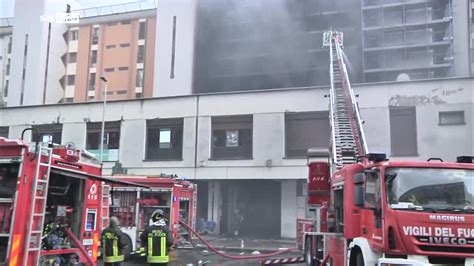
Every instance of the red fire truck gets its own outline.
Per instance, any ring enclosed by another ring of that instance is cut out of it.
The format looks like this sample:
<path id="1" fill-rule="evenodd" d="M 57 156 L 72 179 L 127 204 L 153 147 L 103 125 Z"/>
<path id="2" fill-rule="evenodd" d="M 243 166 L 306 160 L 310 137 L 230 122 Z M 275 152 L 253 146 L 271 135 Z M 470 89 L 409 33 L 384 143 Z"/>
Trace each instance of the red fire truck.
<path id="1" fill-rule="evenodd" d="M 474 171 L 473 156 L 459 156 L 456 162 L 444 162 L 438 158 L 432 158 L 427 161 L 409 162 L 389 161 L 384 154 L 369 153 L 366 143 L 358 106 L 348 78 L 342 48 L 342 32 L 330 31 L 324 34 L 324 46 L 329 47 L 331 83 L 330 98 L 331 145 L 329 151 L 324 152 L 316 149 L 309 150 L 309 157 L 327 157 L 329 161 L 309 161 L 308 190 L 308 204 L 313 214 L 313 219 L 299 219 L 297 224 L 298 244 L 304 252 L 307 265 L 377 265 L 381 266 L 396 265 L 474 265 Z"/>
<path id="2" fill-rule="evenodd" d="M 196 221 L 197 193 L 197 186 L 189 181 L 180 180 L 174 177 L 132 176 L 114 176 L 114 180 L 118 180 L 140 184 L 148 186 L 150 188 L 114 185 L 112 188 L 112 198 L 111 213 L 119 218 L 121 222 L 121 229 L 128 236 L 129 246 L 138 251 L 140 241 L 139 238 L 140 234 L 148 225 L 151 214 L 157 209 L 161 209 L 165 212 L 165 216 L 169 219 L 168 223 L 176 244 L 184 237 L 186 230 L 181 230 L 179 223 L 181 221 L 190 225 L 194 230 Z"/>
<path id="3" fill-rule="evenodd" d="M 78 150 L 70 143 L 65 146 L 55 146 L 51 144 L 37 143 L 28 144 L 20 140 L 0 138 L 0 264 L 7 263 L 11 266 L 61 265 L 80 262 L 95 265 L 99 244 L 101 228 L 106 225 L 109 215 L 109 187 L 106 183 L 113 183 L 128 184 L 127 182 L 110 180 L 101 176 L 101 168 L 93 158 Z"/>

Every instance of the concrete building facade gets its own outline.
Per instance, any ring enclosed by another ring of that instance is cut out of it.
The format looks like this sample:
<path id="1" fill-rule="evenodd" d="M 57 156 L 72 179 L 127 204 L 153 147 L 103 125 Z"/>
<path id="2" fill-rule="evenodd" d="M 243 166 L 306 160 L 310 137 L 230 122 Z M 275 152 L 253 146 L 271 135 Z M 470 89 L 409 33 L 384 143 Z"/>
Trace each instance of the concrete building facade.
<path id="1" fill-rule="evenodd" d="M 0 21 L 0 78 L 0 106 L 4 106 L 7 101 L 10 79 L 9 79 L 11 67 L 11 55 L 13 38 L 12 33 L 13 18 L 2 18 Z"/>
<path id="2" fill-rule="evenodd" d="M 294 237 L 296 217 L 305 217 L 305 199 L 304 185 L 307 172 L 304 150 L 309 147 L 327 147 L 328 140 L 327 109 L 327 88 L 293 88 L 288 89 L 233 93 L 223 93 L 117 101 L 109 103 L 106 113 L 108 139 L 115 155 L 110 155 L 105 164 L 105 174 L 111 174 L 114 163 L 119 162 L 129 175 L 156 175 L 160 173 L 173 173 L 198 183 L 199 189 L 198 215 L 217 222 L 220 233 L 229 232 L 233 209 L 240 208 L 248 219 L 243 228 L 244 232 L 267 237 Z M 384 152 L 393 160 L 425 160 L 430 157 L 440 157 L 447 161 L 454 161 L 457 155 L 473 155 L 474 80 L 469 78 L 411 82 L 381 83 L 354 86 L 359 101 L 369 148 L 373 152 Z M 94 124 L 101 121 L 102 106 L 100 102 L 81 103 L 9 108 L 0 109 L 0 124 L 7 129 L 9 137 L 17 138 L 25 127 L 34 126 L 40 128 L 42 133 L 60 132 L 61 143 L 74 142 L 80 148 L 90 148 L 96 131 Z"/>

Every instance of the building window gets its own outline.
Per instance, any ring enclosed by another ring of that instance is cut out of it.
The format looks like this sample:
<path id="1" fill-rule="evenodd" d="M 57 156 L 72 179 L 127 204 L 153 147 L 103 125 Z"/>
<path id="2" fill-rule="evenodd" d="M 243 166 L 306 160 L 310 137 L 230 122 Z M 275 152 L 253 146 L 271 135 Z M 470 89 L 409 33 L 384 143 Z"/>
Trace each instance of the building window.
<path id="1" fill-rule="evenodd" d="M 65 102 L 68 103 L 73 103 L 73 98 L 65 98 Z"/>
<path id="2" fill-rule="evenodd" d="M 78 40 L 78 34 L 79 34 L 78 30 L 71 30 L 70 33 L 70 41 L 74 41 Z"/>
<path id="3" fill-rule="evenodd" d="M 138 46 L 137 63 L 144 63 L 145 53 L 145 47 L 144 45 L 140 45 L 141 46 Z"/>
<path id="4" fill-rule="evenodd" d="M 1 127 L 0 128 L 0 137 L 8 138 L 9 132 L 9 127 L 7 126 L 3 126 Z"/>
<path id="5" fill-rule="evenodd" d="M 139 23 L 139 40 L 145 39 L 146 31 L 146 21 L 144 21 Z"/>
<path id="6" fill-rule="evenodd" d="M 77 53 L 73 52 L 74 53 L 69 53 L 69 63 L 76 63 L 77 59 Z"/>
<path id="7" fill-rule="evenodd" d="M 91 53 L 91 68 L 95 68 L 97 63 L 97 50 L 93 50 Z"/>
<path id="8" fill-rule="evenodd" d="M 123 47 L 128 47 L 131 45 L 128 43 L 124 43 L 119 45 L 121 46 L 119 47 L 125 48 Z"/>
<path id="9" fill-rule="evenodd" d="M 118 70 L 121 71 L 125 71 L 129 69 L 129 67 L 119 67 Z"/>
<path id="10" fill-rule="evenodd" d="M 142 98 L 143 97 L 142 93 L 136 93 L 135 96 L 137 98 Z"/>
<path id="11" fill-rule="evenodd" d="M 6 68 L 5 75 L 9 75 L 10 71 L 10 69 L 11 59 L 7 59 L 7 63 Z"/>
<path id="12" fill-rule="evenodd" d="M 252 159 L 252 129 L 253 117 L 249 114 L 244 116 L 234 116 L 212 117 L 212 146 L 211 157 L 214 159 Z"/>
<path id="13" fill-rule="evenodd" d="M 116 47 L 116 45 L 106 45 L 106 49 L 111 49 Z"/>
<path id="14" fill-rule="evenodd" d="M 119 23 L 117 22 L 111 22 L 106 24 L 109 26 L 115 26 Z"/>
<path id="15" fill-rule="evenodd" d="M 114 70 L 114 68 L 105 68 L 104 71 L 107 72 L 113 72 Z"/>
<path id="16" fill-rule="evenodd" d="M 11 54 L 12 48 L 12 37 L 9 37 L 9 40 L 7 49 L 7 53 L 10 54 Z"/>
<path id="17" fill-rule="evenodd" d="M 465 118 L 464 111 L 442 111 L 444 112 L 439 112 L 439 125 L 464 125 L 465 123 Z"/>
<path id="18" fill-rule="evenodd" d="M 99 34 L 99 27 L 93 27 L 92 30 L 92 44 L 94 45 L 98 44 Z"/>
<path id="19" fill-rule="evenodd" d="M 120 90 L 116 92 L 118 93 L 116 94 L 121 95 L 126 94 L 129 92 L 126 90 Z"/>
<path id="20" fill-rule="evenodd" d="M 143 69 L 137 69 L 136 78 L 136 87 L 143 87 Z"/>
<path id="21" fill-rule="evenodd" d="M 4 97 L 8 97 L 9 82 L 9 80 L 6 80 L 5 82 L 4 93 Z"/>
<path id="22" fill-rule="evenodd" d="M 308 148 L 329 148 L 330 131 L 329 118 L 329 113 L 325 111 L 323 112 L 314 112 L 292 113 L 285 113 L 285 145 L 286 157 L 306 157 Z"/>
<path id="23" fill-rule="evenodd" d="M 416 107 L 399 107 L 397 108 L 389 108 L 390 120 L 391 151 L 392 156 L 417 156 L 417 141 L 416 118 Z"/>
<path id="24" fill-rule="evenodd" d="M 36 129 L 38 132 L 38 138 L 37 140 L 40 142 L 52 143 L 61 144 L 62 132 L 62 124 L 44 124 L 40 125 L 33 125 L 32 127 Z M 36 139 L 35 139 L 32 141 L 36 141 Z"/>
<path id="25" fill-rule="evenodd" d="M 68 75 L 67 78 L 67 84 L 68 86 L 72 86 L 75 85 L 75 75 Z"/>
<path id="26" fill-rule="evenodd" d="M 90 91 L 94 91 L 95 90 L 96 82 L 96 73 L 90 73 L 89 82 L 89 86 L 88 90 Z"/>
<path id="27" fill-rule="evenodd" d="M 105 122 L 103 153 L 102 161 L 118 161 L 119 150 L 120 136 L 120 121 L 116 121 L 112 122 Z M 100 159 L 100 149 L 101 127 L 101 122 L 94 123 L 87 123 L 87 132 L 86 149 L 90 152 L 96 155 L 96 158 Z"/>
<path id="28" fill-rule="evenodd" d="M 177 119 L 165 119 L 147 120 L 147 135 L 146 139 L 147 143 L 146 147 L 146 160 L 182 160 L 183 125 L 183 118 Z"/>
<path id="29" fill-rule="evenodd" d="M 88 96 L 88 100 L 94 100 L 94 96 Z"/>
<path id="30" fill-rule="evenodd" d="M 125 21 L 121 21 L 122 26 L 123 25 L 126 25 L 131 24 L 131 20 L 123 20 Z"/>

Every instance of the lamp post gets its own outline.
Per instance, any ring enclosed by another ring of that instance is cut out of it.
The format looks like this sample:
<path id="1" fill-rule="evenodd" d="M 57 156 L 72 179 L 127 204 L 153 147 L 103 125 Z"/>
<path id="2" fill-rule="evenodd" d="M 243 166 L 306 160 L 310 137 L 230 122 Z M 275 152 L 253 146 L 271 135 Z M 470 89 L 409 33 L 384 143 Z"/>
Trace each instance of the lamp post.
<path id="1" fill-rule="evenodd" d="M 100 79 L 100 80 L 104 82 L 103 109 L 102 116 L 101 133 L 100 152 L 100 158 L 101 164 L 103 161 L 103 148 L 104 144 L 105 124 L 105 115 L 107 99 L 108 85 L 108 81 L 105 76 L 101 76 Z"/>

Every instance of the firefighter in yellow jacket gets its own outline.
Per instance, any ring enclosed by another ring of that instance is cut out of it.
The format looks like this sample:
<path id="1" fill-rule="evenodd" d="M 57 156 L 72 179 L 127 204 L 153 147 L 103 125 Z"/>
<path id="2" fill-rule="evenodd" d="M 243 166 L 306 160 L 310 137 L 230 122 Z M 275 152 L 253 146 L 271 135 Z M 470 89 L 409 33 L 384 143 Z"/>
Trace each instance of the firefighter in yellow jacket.
<path id="1" fill-rule="evenodd" d="M 101 234 L 101 238 L 103 254 L 104 265 L 115 266 L 121 266 L 124 259 L 124 252 L 128 245 L 124 237 L 122 232 L 119 227 L 119 221 L 117 217 L 110 217 L 109 227 L 105 228 Z"/>
<path id="2" fill-rule="evenodd" d="M 173 239 L 171 234 L 167 226 L 163 211 L 161 209 L 157 209 L 151 216 L 149 225 L 140 236 L 142 247 L 144 247 L 147 255 L 147 261 L 149 265 L 166 265 L 169 261 L 169 251 L 173 243 Z"/>

